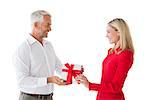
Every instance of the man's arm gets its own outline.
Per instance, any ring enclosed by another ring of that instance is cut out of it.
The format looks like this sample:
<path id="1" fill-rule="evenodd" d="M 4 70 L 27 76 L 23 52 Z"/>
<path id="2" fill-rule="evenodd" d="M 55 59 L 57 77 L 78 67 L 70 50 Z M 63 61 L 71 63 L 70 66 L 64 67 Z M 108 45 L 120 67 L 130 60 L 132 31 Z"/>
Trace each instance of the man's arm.
<path id="1" fill-rule="evenodd" d="M 25 43 L 21 45 L 16 52 L 13 57 L 13 62 L 16 68 L 17 79 L 19 86 L 19 87 L 26 88 L 33 88 L 40 87 L 46 85 L 47 85 L 47 78 L 45 77 L 39 77 L 41 78 L 37 77 L 31 76 L 30 71 L 31 64 L 30 59 L 30 49 Z"/>

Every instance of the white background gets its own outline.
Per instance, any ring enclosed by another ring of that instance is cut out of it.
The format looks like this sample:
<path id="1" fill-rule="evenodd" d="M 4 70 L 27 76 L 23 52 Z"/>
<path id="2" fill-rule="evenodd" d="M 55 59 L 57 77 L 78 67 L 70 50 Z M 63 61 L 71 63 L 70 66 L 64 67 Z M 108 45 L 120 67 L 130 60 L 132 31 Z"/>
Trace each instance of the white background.
<path id="1" fill-rule="evenodd" d="M 47 39 L 52 42 L 57 55 L 63 63 L 70 62 L 68 63 L 83 64 L 85 69 L 85 74 L 91 82 L 99 83 L 101 76 L 101 64 L 107 53 L 108 48 L 113 47 L 109 43 L 106 37 L 106 28 L 107 22 L 116 17 L 120 17 L 126 20 L 129 25 L 133 39 L 134 44 L 135 48 L 135 58 L 134 63 L 131 69 L 125 82 L 123 90 L 125 94 L 126 100 L 150 100 L 150 96 L 149 92 L 150 88 L 150 69 L 149 62 L 150 50 L 149 45 L 150 41 L 149 37 L 150 32 L 149 29 L 150 17 L 148 9 L 150 9 L 148 1 L 144 0 L 81 0 L 1 0 L 0 3 L 0 100 L 18 100 L 19 95 L 19 91 L 17 87 L 15 72 L 15 68 L 12 64 L 12 55 L 17 47 L 19 46 L 28 35 L 31 31 L 30 24 L 30 15 L 33 11 L 37 10 L 42 9 L 46 10 L 50 12 L 52 16 L 52 30 L 49 34 Z M 54 100 L 96 100 L 96 96 L 97 92 L 89 91 L 83 85 L 73 84 L 73 85 L 62 87 L 55 85 Z"/>

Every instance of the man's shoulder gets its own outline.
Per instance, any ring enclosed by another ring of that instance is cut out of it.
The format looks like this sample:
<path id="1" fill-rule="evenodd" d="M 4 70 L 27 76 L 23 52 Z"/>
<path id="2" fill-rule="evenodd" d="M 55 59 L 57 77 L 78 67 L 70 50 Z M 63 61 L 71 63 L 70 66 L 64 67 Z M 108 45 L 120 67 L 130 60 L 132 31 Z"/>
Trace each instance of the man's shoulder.
<path id="1" fill-rule="evenodd" d="M 18 47 L 17 50 L 26 51 L 28 51 L 30 48 L 30 46 L 26 38 Z"/>

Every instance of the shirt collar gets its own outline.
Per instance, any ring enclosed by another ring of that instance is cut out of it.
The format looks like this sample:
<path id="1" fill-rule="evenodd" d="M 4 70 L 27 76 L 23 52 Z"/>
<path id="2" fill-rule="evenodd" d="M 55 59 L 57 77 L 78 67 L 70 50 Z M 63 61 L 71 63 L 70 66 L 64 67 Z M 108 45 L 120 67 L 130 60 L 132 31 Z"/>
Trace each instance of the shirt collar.
<path id="1" fill-rule="evenodd" d="M 121 52 L 122 49 L 119 47 L 115 49 L 111 52 L 109 52 L 113 49 L 111 48 L 108 50 L 109 54 L 116 54 L 120 52 Z"/>
<path id="2" fill-rule="evenodd" d="M 120 53 L 122 49 L 119 47 L 115 49 L 113 53 L 116 54 Z"/>
<path id="3" fill-rule="evenodd" d="M 120 52 L 122 50 L 119 46 L 116 50 L 118 52 Z"/>
<path id="4" fill-rule="evenodd" d="M 36 42 L 39 43 L 38 39 L 37 41 L 31 34 L 27 37 L 29 38 L 27 39 L 31 45 Z M 43 39 L 42 43 L 43 41 L 43 45 L 48 43 L 49 42 Z"/>
<path id="5" fill-rule="evenodd" d="M 32 44 L 38 41 L 30 34 L 27 39 L 28 40 L 30 44 Z"/>

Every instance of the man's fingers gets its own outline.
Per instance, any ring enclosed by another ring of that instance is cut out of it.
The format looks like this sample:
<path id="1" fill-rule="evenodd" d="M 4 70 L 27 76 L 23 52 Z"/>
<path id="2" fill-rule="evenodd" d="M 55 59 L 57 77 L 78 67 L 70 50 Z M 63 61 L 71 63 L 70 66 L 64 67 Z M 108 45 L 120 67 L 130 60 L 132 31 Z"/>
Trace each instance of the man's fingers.
<path id="1" fill-rule="evenodd" d="M 62 81 L 64 80 L 57 77 L 56 80 L 56 84 L 61 85 L 65 85 L 66 83 Z"/>

